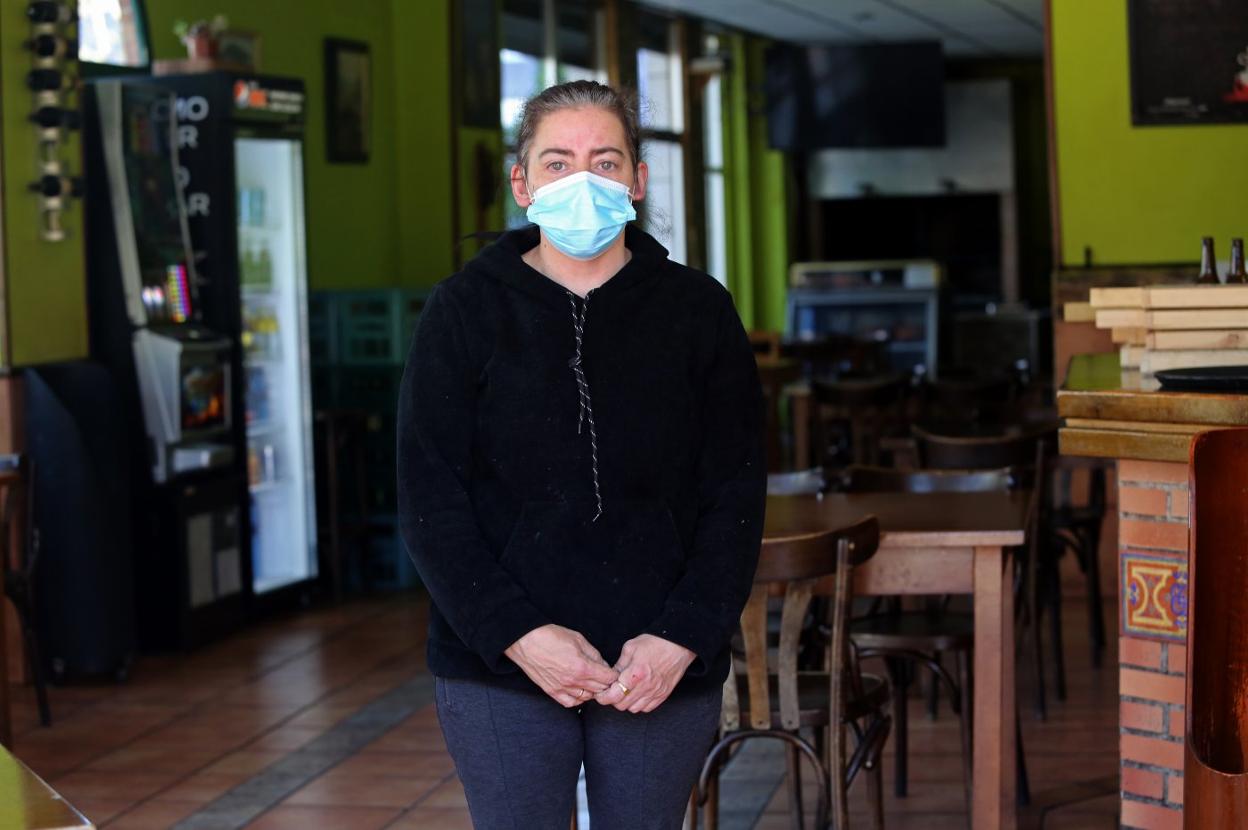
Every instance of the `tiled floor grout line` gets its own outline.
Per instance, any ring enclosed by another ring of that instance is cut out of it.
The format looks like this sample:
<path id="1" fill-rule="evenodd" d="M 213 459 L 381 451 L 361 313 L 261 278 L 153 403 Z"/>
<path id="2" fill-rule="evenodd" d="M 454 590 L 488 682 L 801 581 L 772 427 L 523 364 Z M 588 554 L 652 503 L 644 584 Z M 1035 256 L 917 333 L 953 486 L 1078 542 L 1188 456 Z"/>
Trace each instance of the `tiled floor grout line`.
<path id="1" fill-rule="evenodd" d="M 331 727 L 323 734 L 274 762 L 192 813 L 176 825 L 177 830 L 200 828 L 243 827 L 274 807 L 295 791 L 357 753 L 370 743 L 387 734 L 417 711 L 432 702 L 432 675 L 422 673 L 390 690 Z M 316 748 L 317 743 L 328 745 L 329 749 Z"/>
<path id="2" fill-rule="evenodd" d="M 256 681 L 272 671 L 282 667 L 293 661 L 307 656 L 355 628 L 395 611 L 399 606 L 397 602 L 378 611 L 370 613 L 333 631 L 323 639 L 299 651 L 264 669 L 240 679 L 238 685 L 230 688 L 235 689 L 248 683 Z M 124 684 L 118 684 L 115 689 L 106 696 L 96 700 L 78 705 L 72 711 L 72 715 L 77 715 L 111 701 L 118 695 L 125 691 Z M 43 727 L 38 723 L 14 736 L 16 743 L 24 736 L 38 733 Z M 82 764 L 59 773 L 64 774 L 75 771 L 80 768 Z M 188 704 L 188 710 L 201 705 L 202 702 Z M 109 751 L 124 747 L 131 742 L 127 742 Z M 83 763 L 90 763 L 99 758 L 93 758 Z M 173 717 L 183 717 L 185 711 Z"/>
<path id="3" fill-rule="evenodd" d="M 310 655 L 355 629 L 393 612 L 400 606 L 395 602 L 374 613 L 369 613 L 333 631 L 315 643 L 287 657 L 260 671 L 250 674 L 228 689 L 235 690 L 293 662 Z M 114 746 L 50 777 L 58 778 L 82 770 L 91 764 L 115 752 L 125 749 L 182 718 L 186 717 L 211 701 L 202 701 L 188 705 L 176 714 L 155 724 L 126 741 Z M 296 710 L 263 732 L 248 739 L 239 745 L 223 753 L 212 761 L 171 782 L 156 792 L 161 792 L 181 783 L 220 760 L 224 756 L 237 751 L 258 740 L 269 732 L 282 726 L 328 696 L 343 690 L 358 678 L 337 687 Z M 136 801 L 108 820 L 107 824 L 154 798 L 154 793 Z M 372 671 L 384 665 L 398 660 L 417 646 L 388 657 L 366 671 Z M 104 703 L 114 695 L 79 708 L 85 709 Z"/>
<path id="4" fill-rule="evenodd" d="M 351 629 L 391 612 L 393 609 L 388 608 L 382 611 L 346 625 L 318 642 L 260 671 L 248 675 L 240 679 L 237 684 L 227 687 L 222 694 L 227 694 L 262 678 L 266 675 L 283 667 L 294 661 L 308 656 L 320 649 L 326 644 L 346 635 Z M 110 748 L 100 755 L 94 756 L 73 767 L 58 773 L 57 777 L 78 771 L 108 754 L 127 747 L 178 719 L 183 718 L 212 701 L 206 700 L 188 704 L 176 714 L 140 733 L 129 740 Z M 114 695 L 110 697 L 96 701 L 81 708 L 93 708 L 108 701 Z M 118 689 L 113 695 L 120 694 L 124 690 Z M 294 714 L 301 712 L 308 707 L 304 706 Z M 314 705 L 315 701 L 306 705 Z"/>
<path id="5" fill-rule="evenodd" d="M 414 810 L 421 806 L 432 794 L 450 781 L 457 779 L 457 773 L 453 770 L 439 780 L 437 784 L 430 788 L 418 799 L 411 804 L 401 810 L 399 814 L 382 827 L 381 830 L 392 827 Z M 455 808 L 444 808 L 447 809 L 457 809 Z"/>
<path id="6" fill-rule="evenodd" d="M 323 695 L 301 707 L 263 731 L 246 739 L 241 743 L 224 751 L 212 760 L 190 771 L 152 793 L 136 801 L 103 824 L 109 824 L 150 801 L 157 800 L 161 794 L 179 785 L 217 763 L 223 758 L 235 752 L 241 751 L 264 738 L 268 734 L 287 725 L 292 720 L 331 696 L 358 682 L 358 676 L 328 691 Z M 414 646 L 384 659 L 360 674 L 366 674 L 399 661 L 422 646 Z M 412 681 L 415 677 L 409 677 L 399 681 L 372 699 L 361 703 L 352 714 L 367 706 L 401 686 Z M 276 759 L 269 766 L 276 764 L 302 747 L 288 751 L 283 758 Z M 263 773 L 267 766 L 244 780 L 241 784 Z M 327 734 L 335 725 L 329 725 L 321 735 Z M 129 745 L 132 741 L 109 751 L 115 751 Z M 347 714 L 343 720 L 352 716 Z"/>

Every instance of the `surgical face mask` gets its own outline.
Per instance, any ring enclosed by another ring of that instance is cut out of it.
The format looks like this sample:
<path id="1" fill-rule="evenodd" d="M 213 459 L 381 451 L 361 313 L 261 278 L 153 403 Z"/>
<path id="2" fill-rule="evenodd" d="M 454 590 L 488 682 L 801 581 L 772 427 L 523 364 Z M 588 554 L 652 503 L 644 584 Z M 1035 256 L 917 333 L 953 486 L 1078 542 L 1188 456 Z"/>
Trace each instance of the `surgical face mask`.
<path id="1" fill-rule="evenodd" d="M 593 259 L 605 251 L 619 235 L 627 222 L 636 218 L 628 186 L 588 171 L 580 171 L 538 188 L 531 196 L 532 202 L 527 211 L 527 218 L 542 229 L 548 239 L 559 251 L 572 258 L 583 260 Z"/>

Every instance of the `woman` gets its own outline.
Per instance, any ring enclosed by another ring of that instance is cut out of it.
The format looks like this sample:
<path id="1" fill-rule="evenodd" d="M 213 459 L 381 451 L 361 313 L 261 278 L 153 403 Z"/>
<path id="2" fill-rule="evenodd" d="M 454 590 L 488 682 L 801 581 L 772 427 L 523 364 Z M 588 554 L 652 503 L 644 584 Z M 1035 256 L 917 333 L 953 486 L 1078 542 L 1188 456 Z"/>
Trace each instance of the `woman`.
<path id="1" fill-rule="evenodd" d="M 688 797 L 717 727 L 730 636 L 749 592 L 761 538 L 765 487 L 760 388 L 752 352 L 728 293 L 709 276 L 669 261 L 665 248 L 629 222 L 647 187 L 636 107 L 617 91 L 594 82 L 576 81 L 547 89 L 527 102 L 520 127 L 511 193 L 535 225 L 507 233 L 434 290 L 422 313 L 403 377 L 399 409 L 399 508 L 402 535 L 432 599 L 428 654 L 443 731 L 478 828 L 565 828 L 573 812 L 578 774 L 583 762 L 593 830 L 679 827 Z"/>

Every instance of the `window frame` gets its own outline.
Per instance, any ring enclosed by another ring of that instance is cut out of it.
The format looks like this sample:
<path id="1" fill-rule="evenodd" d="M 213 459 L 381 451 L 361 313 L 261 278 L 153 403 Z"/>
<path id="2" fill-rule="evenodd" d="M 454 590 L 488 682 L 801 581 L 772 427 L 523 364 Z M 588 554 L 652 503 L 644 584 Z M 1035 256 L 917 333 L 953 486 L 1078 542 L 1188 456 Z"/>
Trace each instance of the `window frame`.
<path id="1" fill-rule="evenodd" d="M 132 65 L 110 64 L 79 60 L 78 65 L 79 75 L 85 79 L 123 75 L 150 75 L 154 61 L 150 30 L 150 18 L 148 13 L 146 0 L 131 0 L 131 6 L 134 17 L 135 44 L 141 47 L 146 57 L 146 63 Z"/>

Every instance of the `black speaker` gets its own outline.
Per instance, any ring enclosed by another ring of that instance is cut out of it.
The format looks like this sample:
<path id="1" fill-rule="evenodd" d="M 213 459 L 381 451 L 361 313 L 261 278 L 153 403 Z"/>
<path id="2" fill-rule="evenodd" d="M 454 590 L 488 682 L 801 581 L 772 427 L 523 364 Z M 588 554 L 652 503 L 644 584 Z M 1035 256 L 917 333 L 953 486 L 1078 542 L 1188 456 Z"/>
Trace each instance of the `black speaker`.
<path id="1" fill-rule="evenodd" d="M 53 678 L 62 679 L 105 674 L 125 678 L 136 648 L 133 560 L 131 463 L 142 463 L 133 451 L 120 396 L 110 372 L 99 364 L 72 361 L 25 370 L 26 449 L 35 465 L 34 522 L 41 543 L 34 579 L 36 623 L 41 649 Z"/>

